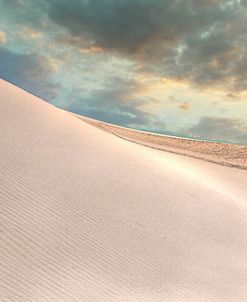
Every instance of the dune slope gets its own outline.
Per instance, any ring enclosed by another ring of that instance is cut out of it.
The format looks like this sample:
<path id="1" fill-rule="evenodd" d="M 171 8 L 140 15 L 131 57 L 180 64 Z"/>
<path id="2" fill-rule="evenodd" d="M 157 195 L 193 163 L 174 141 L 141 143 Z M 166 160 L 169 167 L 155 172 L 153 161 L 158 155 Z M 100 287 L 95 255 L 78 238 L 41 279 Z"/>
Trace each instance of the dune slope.
<path id="1" fill-rule="evenodd" d="M 247 171 L 215 165 L 215 164 L 147 148 L 124 140 L 75 118 L 72 114 L 58 109 L 18 88 L 0 80 L 0 291 L 0 301 L 23 302 L 92 301 L 97 302 L 210 301 L 247 301 Z"/>

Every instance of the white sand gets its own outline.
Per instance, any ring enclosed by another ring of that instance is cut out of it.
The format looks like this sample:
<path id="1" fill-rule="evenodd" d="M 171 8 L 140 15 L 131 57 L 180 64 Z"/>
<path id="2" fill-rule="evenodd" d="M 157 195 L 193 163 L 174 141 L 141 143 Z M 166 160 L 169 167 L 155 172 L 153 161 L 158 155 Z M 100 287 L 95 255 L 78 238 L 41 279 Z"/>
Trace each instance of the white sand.
<path id="1" fill-rule="evenodd" d="M 148 302 L 159 301 L 212 302 L 217 301 L 228 302 L 247 301 L 247 171 L 218 165 L 195 159 L 152 149 L 126 141 L 80 120 L 3 81 L 0 81 L 0 278 L 0 302 L 55 302 L 59 301 L 80 302 L 128 302 L 137 301 Z"/>

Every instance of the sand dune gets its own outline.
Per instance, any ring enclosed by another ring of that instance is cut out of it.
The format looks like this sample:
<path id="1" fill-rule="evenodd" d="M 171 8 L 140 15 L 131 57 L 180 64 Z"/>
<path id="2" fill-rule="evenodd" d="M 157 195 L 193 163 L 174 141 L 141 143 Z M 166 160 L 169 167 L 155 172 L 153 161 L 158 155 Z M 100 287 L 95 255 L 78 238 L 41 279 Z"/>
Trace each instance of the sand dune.
<path id="1" fill-rule="evenodd" d="M 75 114 L 74 115 L 78 118 L 83 120 L 90 124 L 91 124 L 114 134 L 119 137 L 140 144 L 157 149 L 174 153 L 188 156 L 231 167 L 235 167 L 247 170 L 247 148 L 246 146 L 216 142 L 207 141 L 177 137 L 152 133 L 143 131 L 135 130 L 99 121 Z"/>
<path id="2" fill-rule="evenodd" d="M 112 302 L 217 301 L 247 301 L 247 171 L 218 165 L 192 158 L 148 148 L 122 139 L 77 119 L 70 113 L 60 110 L 8 83 L 0 81 L 0 249 L 0 302 L 55 302 L 60 301 L 79 302 Z"/>

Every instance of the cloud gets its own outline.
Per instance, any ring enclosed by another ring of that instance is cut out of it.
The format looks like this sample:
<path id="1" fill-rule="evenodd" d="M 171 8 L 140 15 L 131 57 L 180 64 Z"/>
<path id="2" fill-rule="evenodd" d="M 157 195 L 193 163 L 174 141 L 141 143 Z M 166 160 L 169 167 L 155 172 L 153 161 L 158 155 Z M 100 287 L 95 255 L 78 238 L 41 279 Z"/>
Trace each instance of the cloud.
<path id="1" fill-rule="evenodd" d="M 0 32 L 0 44 L 4 44 L 7 40 L 7 34 L 5 32 L 1 31 Z"/>
<path id="2" fill-rule="evenodd" d="M 177 79 L 189 81 L 194 85 L 202 87 L 218 87 L 230 90 L 247 90 L 247 70 L 246 66 L 247 48 L 245 33 L 247 10 L 245 6 L 235 1 L 205 0 L 201 1 L 189 0 L 177 0 L 173 1 L 163 0 L 123 0 L 119 1 L 109 0 L 52 0 L 48 10 L 48 16 L 55 23 L 68 30 L 71 36 L 78 41 L 82 38 L 91 42 L 91 46 L 116 52 L 129 56 L 134 60 L 143 62 L 140 72 L 146 72 Z"/>
<path id="3" fill-rule="evenodd" d="M 183 131 L 187 134 L 197 137 L 219 140 L 223 140 L 231 142 L 238 143 L 245 145 L 247 145 L 247 124 L 243 120 L 234 118 L 226 118 L 216 117 L 202 116 L 197 124 Z"/>
<path id="4" fill-rule="evenodd" d="M 3 0 L 3 2 L 9 4 L 11 6 L 25 6 L 25 4 L 26 4 L 28 0 Z"/>
<path id="5" fill-rule="evenodd" d="M 130 0 L 118 1 L 111 1 L 107 0 L 97 1 L 93 0 L 87 1 L 71 0 L 73 1 L 53 1 L 50 8 L 49 13 L 50 18 L 58 24 L 69 29 L 72 35 L 77 36 L 81 35 L 86 36 L 90 39 L 94 39 L 96 44 L 108 49 L 115 49 L 121 51 L 134 52 L 142 46 L 160 27 L 159 21 L 155 16 L 156 12 L 161 17 L 161 12 L 158 12 L 159 7 L 164 12 L 164 6 L 160 5 L 160 1 L 142 1 L 138 0 L 134 2 Z M 162 33 L 163 37 L 169 34 Z M 165 20 L 167 13 L 163 17 Z"/>
<path id="6" fill-rule="evenodd" d="M 226 97 L 231 99 L 235 99 L 236 97 L 237 96 L 232 93 L 228 93 L 227 95 L 226 93 Z"/>
<path id="7" fill-rule="evenodd" d="M 31 40 L 29 39 L 34 40 L 42 37 L 42 32 L 35 30 L 29 27 L 24 27 L 20 32 L 20 36 L 24 39 Z"/>
<path id="8" fill-rule="evenodd" d="M 1 21 L 6 20 L 9 30 L 14 24 L 20 27 L 27 27 L 33 30 L 41 31 L 46 29 L 48 20 L 46 11 L 47 11 L 49 1 L 45 0 L 39 0 L 35 1 L 31 0 L 0 0 L 1 12 Z"/>
<path id="9" fill-rule="evenodd" d="M 197 0 L 123 0 L 119 1 L 111 0 L 39 0 L 35 1 L 29 0 L 0 0 L 10 10 L 16 21 L 28 28 L 34 28 L 32 32 L 26 33 L 36 38 L 38 32 L 49 36 L 53 30 L 52 37 L 53 42 L 77 47 L 80 52 L 85 55 L 93 53 L 108 52 L 116 53 L 128 57 L 140 67 L 135 70 L 140 73 L 150 73 L 159 76 L 188 82 L 193 86 L 204 88 L 217 88 L 235 93 L 241 91 L 247 90 L 247 41 L 246 36 L 247 8 L 245 1 Z"/>
<path id="10" fill-rule="evenodd" d="M 80 48 L 79 50 L 80 54 L 85 54 L 96 53 L 100 53 L 104 51 L 102 48 L 98 47 L 88 47 L 84 48 Z"/>
<path id="11" fill-rule="evenodd" d="M 176 39 L 185 33 L 192 30 L 196 22 L 200 22 L 203 26 L 208 21 L 218 17 L 217 9 L 210 11 L 213 15 L 209 18 L 205 18 L 205 14 L 203 14 L 205 7 L 216 3 L 218 8 L 219 1 L 202 1 L 199 6 L 196 1 L 179 1 L 157 0 L 139 0 L 135 1 L 129 0 L 116 1 L 112 0 L 104 0 L 100 1 L 94 0 L 62 0 L 52 0 L 48 13 L 51 19 L 58 24 L 70 30 L 71 34 L 75 36 L 86 36 L 95 39 L 95 43 L 100 45 L 108 49 L 113 49 L 131 52 L 136 52 L 146 44 L 151 43 L 156 40 L 170 41 Z"/>
<path id="12" fill-rule="evenodd" d="M 54 72 L 53 68 L 47 59 L 34 54 L 21 54 L 13 52 L 11 50 L 2 47 L 0 50 L 0 55 L 1 77 L 6 80 L 12 83 L 41 97 L 51 100 L 56 96 L 59 86 L 52 83 L 51 78 Z"/>
<path id="13" fill-rule="evenodd" d="M 99 119 L 107 122 L 135 128 L 150 128 L 155 129 L 162 126 L 160 122 L 158 122 L 153 114 L 142 111 L 139 107 L 144 101 L 135 98 L 134 96 L 137 91 L 141 89 L 140 85 L 133 80 L 125 80 L 118 78 L 113 78 L 107 87 L 106 87 L 92 91 L 86 98 L 84 93 L 80 91 L 74 91 L 69 97 L 72 101 L 70 105 L 65 109 L 97 119 Z"/>
<path id="14" fill-rule="evenodd" d="M 191 106 L 190 105 L 188 102 L 185 102 L 180 104 L 179 103 L 178 108 L 185 111 L 189 110 Z"/>

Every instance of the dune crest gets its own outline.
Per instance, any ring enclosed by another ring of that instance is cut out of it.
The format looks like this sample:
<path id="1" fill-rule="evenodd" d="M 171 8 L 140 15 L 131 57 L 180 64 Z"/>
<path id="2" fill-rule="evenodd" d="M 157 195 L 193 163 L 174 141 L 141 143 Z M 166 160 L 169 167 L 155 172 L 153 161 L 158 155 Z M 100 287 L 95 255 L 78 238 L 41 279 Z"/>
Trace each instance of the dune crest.
<path id="1" fill-rule="evenodd" d="M 78 118 L 101 129 L 103 129 L 121 138 L 156 149 L 174 153 L 191 157 L 204 160 L 226 166 L 230 167 L 234 167 L 247 170 L 247 147 L 245 146 L 227 143 L 213 142 L 209 141 L 178 137 L 136 130 L 115 125 L 74 114 Z"/>
<path id="2" fill-rule="evenodd" d="M 0 80 L 0 236 L 0 302 L 55 302 L 59 301 L 74 302 L 162 302 L 166 301 L 205 302 L 242 302 L 247 300 L 247 171 L 217 165 L 196 159 L 152 149 L 126 141 L 80 120 L 69 113 L 59 109 L 4 81 Z"/>

